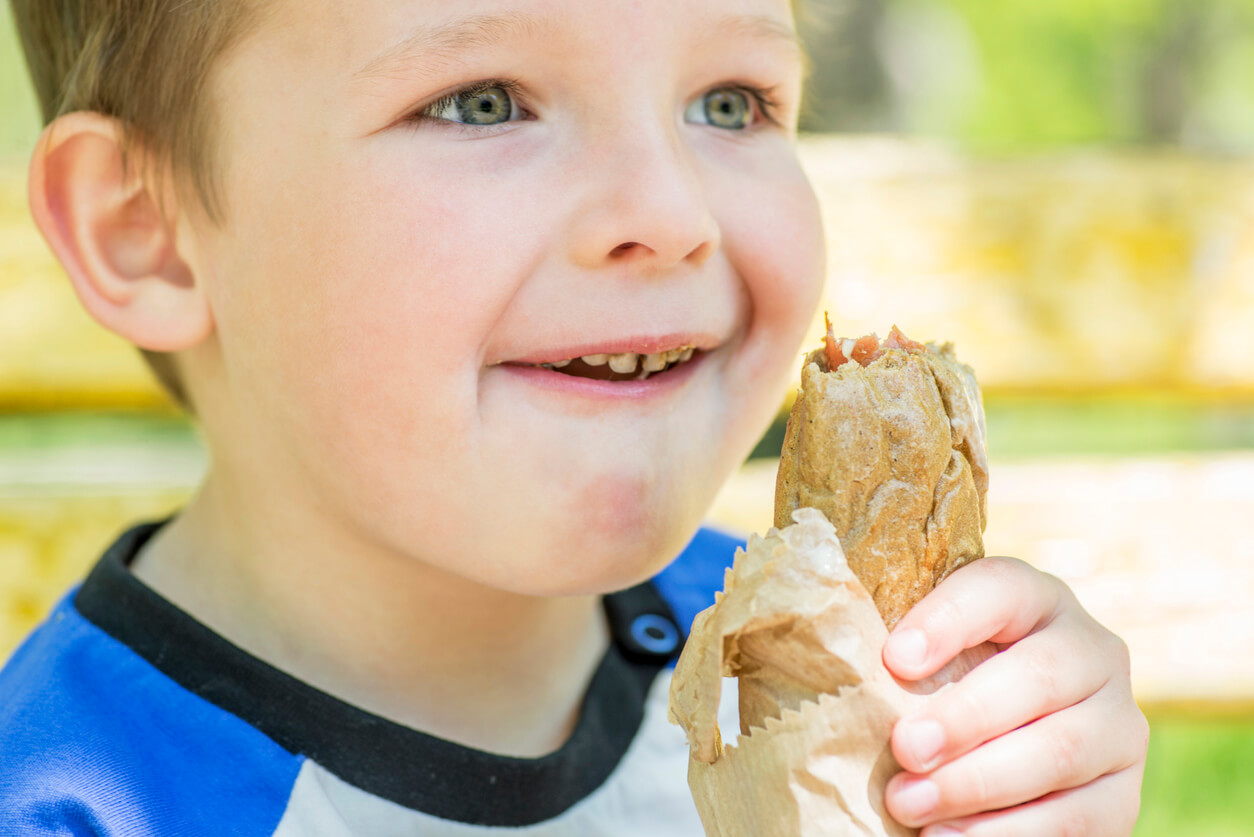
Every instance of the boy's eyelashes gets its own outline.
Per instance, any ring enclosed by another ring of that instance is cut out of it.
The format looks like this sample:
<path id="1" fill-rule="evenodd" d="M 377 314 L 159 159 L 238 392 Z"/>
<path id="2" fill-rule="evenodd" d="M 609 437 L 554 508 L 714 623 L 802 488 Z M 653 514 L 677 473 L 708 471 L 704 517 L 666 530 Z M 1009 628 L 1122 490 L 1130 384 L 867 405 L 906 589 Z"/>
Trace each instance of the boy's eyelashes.
<path id="1" fill-rule="evenodd" d="M 412 113 L 403 121 L 415 128 L 425 123 L 435 123 L 473 132 L 477 129 L 498 127 L 517 120 L 516 116 L 535 117 L 522 109 L 518 101 L 524 98 L 520 84 L 516 80 L 502 78 L 480 81 L 463 87 Z M 697 123 L 732 131 L 748 131 L 761 126 L 762 121 L 780 128 L 784 127 L 780 119 L 781 104 L 774 97 L 775 87 L 763 87 L 741 82 L 734 82 L 711 88 L 693 100 L 685 110 L 685 118 Z M 742 117 L 750 121 L 740 125 Z"/>
<path id="2" fill-rule="evenodd" d="M 518 101 L 523 98 L 520 84 L 514 79 L 491 79 L 471 84 L 457 90 L 420 109 L 406 120 L 413 123 L 433 122 L 472 127 L 493 127 L 505 124 L 522 111 Z M 503 109 L 506 122 L 493 121 L 500 117 Z M 451 117 L 460 116 L 463 121 Z"/>
<path id="3" fill-rule="evenodd" d="M 744 108 L 750 111 L 756 109 L 764 120 L 778 127 L 783 127 L 780 118 L 781 105 L 775 97 L 776 87 L 767 88 L 745 83 L 736 83 L 712 89 L 694 101 L 689 110 L 698 103 L 704 103 L 705 116 L 711 124 L 717 127 L 731 127 L 721 123 L 726 119 L 729 108 L 734 113 L 739 106 L 736 99 L 721 97 L 712 102 L 706 99 L 720 93 L 735 92 L 744 98 Z M 736 130 L 744 130 L 755 126 L 751 125 Z"/>

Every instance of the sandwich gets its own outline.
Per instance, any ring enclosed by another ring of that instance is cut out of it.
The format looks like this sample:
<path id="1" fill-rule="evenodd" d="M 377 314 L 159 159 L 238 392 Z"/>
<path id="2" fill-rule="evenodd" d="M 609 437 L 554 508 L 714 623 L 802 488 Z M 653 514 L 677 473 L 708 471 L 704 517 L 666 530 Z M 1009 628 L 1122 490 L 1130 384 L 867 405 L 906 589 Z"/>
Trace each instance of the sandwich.
<path id="1" fill-rule="evenodd" d="M 738 551 L 714 605 L 697 615 L 671 683 L 669 718 L 686 730 L 690 749 L 689 785 L 709 837 L 851 834 L 902 837 L 916 833 L 890 819 L 883 804 L 884 787 L 899 769 L 889 743 L 893 724 L 931 692 L 957 679 L 996 649 L 972 649 L 925 683 L 902 684 L 885 669 L 880 655 L 889 629 L 948 574 L 982 556 L 988 479 L 983 405 L 972 369 L 958 361 L 950 344 L 920 344 L 893 328 L 887 338 L 837 339 L 829 321 L 823 346 L 805 356 L 799 391 L 789 418 L 776 485 L 775 526 Z M 726 677 L 737 678 L 740 735 L 726 747 L 717 721 L 720 697 Z"/>
<path id="2" fill-rule="evenodd" d="M 775 527 L 785 528 L 798 508 L 818 508 L 834 526 L 852 570 L 871 595 L 890 630 L 910 608 L 954 570 L 983 556 L 983 532 L 986 525 L 988 477 L 985 422 L 979 387 L 971 368 L 957 360 L 951 343 L 923 345 L 904 336 L 895 325 L 882 343 L 874 334 L 857 339 L 836 339 L 829 320 L 823 346 L 806 356 L 800 389 L 788 422 L 776 487 Z"/>

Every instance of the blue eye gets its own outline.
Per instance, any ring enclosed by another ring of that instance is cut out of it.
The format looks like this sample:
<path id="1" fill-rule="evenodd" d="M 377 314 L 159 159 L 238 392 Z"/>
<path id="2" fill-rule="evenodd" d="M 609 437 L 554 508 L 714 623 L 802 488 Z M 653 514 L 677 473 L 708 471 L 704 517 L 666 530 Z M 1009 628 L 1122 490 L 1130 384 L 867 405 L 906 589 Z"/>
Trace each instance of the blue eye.
<path id="1" fill-rule="evenodd" d="M 736 130 L 742 130 L 752 124 L 752 108 L 748 94 L 736 88 L 726 88 L 708 92 L 697 103 L 701 105 L 704 122 L 715 127 Z"/>
<path id="2" fill-rule="evenodd" d="M 471 127 L 497 127 L 526 116 L 517 103 L 520 96 L 518 82 L 506 79 L 492 79 L 471 85 L 451 93 L 410 116 L 406 121 L 415 125 L 425 122 L 432 122 Z M 755 127 L 755 110 L 761 113 L 761 119 L 776 125 L 780 124 L 775 115 L 778 105 L 771 97 L 771 90 L 740 84 L 734 84 L 711 90 L 694 100 L 685 110 L 684 117 L 687 121 L 733 131 L 744 131 Z"/>
<path id="3" fill-rule="evenodd" d="M 516 115 L 517 109 L 512 94 L 513 85 L 508 82 L 492 81 L 463 89 L 441 99 L 423 110 L 420 117 L 469 125 L 488 126 L 503 124 Z"/>
<path id="4" fill-rule="evenodd" d="M 692 122 L 735 131 L 743 131 L 754 127 L 754 102 L 761 113 L 764 120 L 779 125 L 774 115 L 777 105 L 770 97 L 768 90 L 745 85 L 734 85 L 711 90 L 696 100 L 685 110 L 685 118 Z"/>

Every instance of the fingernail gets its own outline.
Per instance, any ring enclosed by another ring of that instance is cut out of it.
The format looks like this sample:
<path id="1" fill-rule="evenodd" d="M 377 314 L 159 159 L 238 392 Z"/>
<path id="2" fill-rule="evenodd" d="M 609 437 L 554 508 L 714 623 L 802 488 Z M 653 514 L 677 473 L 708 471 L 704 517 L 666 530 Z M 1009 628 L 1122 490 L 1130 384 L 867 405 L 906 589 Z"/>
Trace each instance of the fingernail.
<path id="1" fill-rule="evenodd" d="M 910 820 L 923 820 L 937 808 L 939 801 L 939 793 L 935 784 L 929 780 L 907 780 L 896 794 L 896 805 Z"/>
<path id="2" fill-rule="evenodd" d="M 898 734 L 904 738 L 903 743 L 919 764 L 922 772 L 932 771 L 945 744 L 945 730 L 939 722 L 929 719 L 902 722 L 904 729 Z"/>
<path id="3" fill-rule="evenodd" d="M 927 653 L 927 636 L 923 631 L 916 629 L 908 629 L 891 635 L 887 641 L 889 656 L 895 659 L 900 663 L 913 667 L 921 666 L 926 661 Z"/>

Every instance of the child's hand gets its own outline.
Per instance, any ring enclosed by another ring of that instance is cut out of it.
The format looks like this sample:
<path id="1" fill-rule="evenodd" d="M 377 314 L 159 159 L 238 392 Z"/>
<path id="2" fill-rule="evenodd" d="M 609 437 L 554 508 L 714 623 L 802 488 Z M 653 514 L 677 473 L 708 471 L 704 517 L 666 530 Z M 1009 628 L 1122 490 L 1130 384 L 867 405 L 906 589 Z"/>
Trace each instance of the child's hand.
<path id="1" fill-rule="evenodd" d="M 989 641 L 1004 649 L 958 682 L 936 694 L 922 710 L 897 722 L 892 733 L 892 750 L 906 771 L 890 781 L 886 802 L 892 817 L 911 827 L 926 827 L 921 837 L 951 835 L 1036 837 L 1130 835 L 1137 817 L 1149 728 L 1131 693 L 1128 650 L 1123 641 L 1092 619 L 1063 582 L 1012 558 L 986 558 L 955 572 L 899 621 L 884 649 L 884 664 L 901 680 L 919 680 L 937 671 L 962 650 Z"/>

